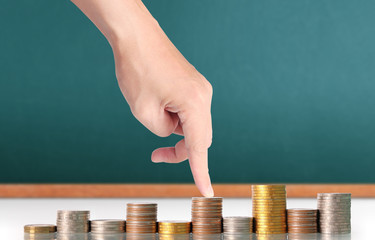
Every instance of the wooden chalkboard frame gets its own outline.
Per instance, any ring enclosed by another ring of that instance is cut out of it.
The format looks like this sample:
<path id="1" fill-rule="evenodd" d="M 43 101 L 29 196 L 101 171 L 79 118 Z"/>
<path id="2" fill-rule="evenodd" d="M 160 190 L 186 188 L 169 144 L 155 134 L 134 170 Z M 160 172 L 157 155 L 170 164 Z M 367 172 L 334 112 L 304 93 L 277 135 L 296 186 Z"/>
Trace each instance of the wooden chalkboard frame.
<path id="1" fill-rule="evenodd" d="M 201 196 L 194 184 L 0 184 L 0 197 L 3 198 L 180 198 L 184 197 Z M 287 184 L 287 196 L 294 198 L 307 198 L 316 197 L 317 193 L 324 192 L 350 192 L 354 198 L 366 198 L 375 197 L 375 184 Z M 239 198 L 246 198 L 251 196 L 251 184 L 213 184 L 216 196 Z"/>

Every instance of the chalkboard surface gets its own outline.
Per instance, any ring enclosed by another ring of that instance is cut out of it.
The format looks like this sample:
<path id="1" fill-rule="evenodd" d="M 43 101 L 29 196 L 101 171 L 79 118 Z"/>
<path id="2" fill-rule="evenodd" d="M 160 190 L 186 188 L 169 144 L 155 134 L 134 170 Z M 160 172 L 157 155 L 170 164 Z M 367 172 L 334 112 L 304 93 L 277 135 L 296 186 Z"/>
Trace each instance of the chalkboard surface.
<path id="1" fill-rule="evenodd" d="M 212 108 L 214 133 L 213 143 L 209 153 L 211 178 L 214 183 L 267 182 L 338 182 L 375 182 L 375 1 L 328 0 L 273 0 L 267 1 L 245 0 L 198 0 L 186 1 L 164 0 L 147 0 L 145 4 L 181 52 L 214 86 L 214 95 Z M 173 145 L 180 137 L 159 138 L 153 135 L 134 119 L 117 85 L 111 48 L 98 30 L 70 1 L 35 0 L 1 1 L 0 14 L 0 183 L 90 183 L 94 182 L 111 183 L 175 183 L 193 181 L 187 162 L 175 165 L 153 164 L 150 160 L 152 149 L 162 146 Z"/>

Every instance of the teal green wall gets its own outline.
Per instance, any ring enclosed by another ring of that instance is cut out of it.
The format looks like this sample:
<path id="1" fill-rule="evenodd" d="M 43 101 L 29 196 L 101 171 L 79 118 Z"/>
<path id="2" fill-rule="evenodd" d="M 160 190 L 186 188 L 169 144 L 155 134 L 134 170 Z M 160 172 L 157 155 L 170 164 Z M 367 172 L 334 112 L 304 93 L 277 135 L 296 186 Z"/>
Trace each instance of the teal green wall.
<path id="1" fill-rule="evenodd" d="M 212 182 L 375 182 L 375 1 L 329 0 L 270 0 L 266 1 L 246 0 L 198 0 L 186 1 L 164 0 L 147 0 L 146 4 L 174 43 L 186 57 L 214 86 L 214 95 L 212 108 L 214 133 L 209 164 Z M 8 1 L 0 0 L 0 182 L 193 182 L 187 163 L 172 165 L 150 163 L 150 154 L 154 148 L 174 144 L 179 137 L 157 138 L 133 118 L 116 82 L 112 52 L 106 40 L 88 19 L 70 1 L 30 0 Z"/>

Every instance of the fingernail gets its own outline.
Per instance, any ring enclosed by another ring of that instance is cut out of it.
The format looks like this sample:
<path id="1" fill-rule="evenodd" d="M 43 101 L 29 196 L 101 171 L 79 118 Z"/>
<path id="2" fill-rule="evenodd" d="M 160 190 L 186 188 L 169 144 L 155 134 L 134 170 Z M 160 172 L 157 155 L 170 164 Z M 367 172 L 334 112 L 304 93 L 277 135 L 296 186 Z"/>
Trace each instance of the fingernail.
<path id="1" fill-rule="evenodd" d="M 153 151 L 151 155 L 151 161 L 154 163 L 158 163 L 162 162 L 159 157 L 159 160 L 156 156 L 155 158 L 155 153 L 154 155 L 155 151 Z"/>
<path id="2" fill-rule="evenodd" d="M 212 187 L 212 185 L 210 185 L 207 190 L 204 194 L 205 197 L 214 197 L 214 191 Z"/>

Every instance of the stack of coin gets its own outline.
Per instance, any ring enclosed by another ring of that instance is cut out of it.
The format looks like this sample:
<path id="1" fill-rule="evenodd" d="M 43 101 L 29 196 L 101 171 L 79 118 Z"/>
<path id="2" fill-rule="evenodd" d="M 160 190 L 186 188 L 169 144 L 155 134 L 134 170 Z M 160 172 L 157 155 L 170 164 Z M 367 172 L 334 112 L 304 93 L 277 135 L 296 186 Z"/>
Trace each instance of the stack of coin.
<path id="1" fill-rule="evenodd" d="M 217 234 L 222 232 L 222 198 L 218 197 L 207 198 L 203 197 L 193 197 L 192 200 L 192 232 L 196 234 Z"/>
<path id="2" fill-rule="evenodd" d="M 342 234 L 346 234 L 351 232 L 351 193 L 319 193 L 318 196 L 319 223 L 320 233 L 328 233 L 330 234 L 335 233 Z"/>
<path id="3" fill-rule="evenodd" d="M 43 224 L 32 224 L 28 225 L 25 225 L 24 228 L 24 234 L 25 232 L 24 239 L 27 240 L 46 239 L 55 239 L 56 226 L 55 225 Z"/>
<path id="4" fill-rule="evenodd" d="M 249 217 L 224 217 L 223 220 L 223 232 L 225 233 L 244 234 L 252 233 L 253 231 L 253 218 Z"/>
<path id="5" fill-rule="evenodd" d="M 287 212 L 287 217 L 288 233 L 317 233 L 318 229 L 317 224 L 317 216 L 318 212 L 317 209 L 288 209 Z"/>
<path id="6" fill-rule="evenodd" d="M 77 211 L 59 210 L 57 213 L 57 232 L 62 233 L 85 233 L 89 232 L 89 225 L 90 211 Z"/>
<path id="7" fill-rule="evenodd" d="M 191 232 L 191 222 L 187 221 L 159 221 L 158 224 L 158 229 L 159 234 L 187 234 Z"/>
<path id="8" fill-rule="evenodd" d="M 129 233 L 155 233 L 157 226 L 157 203 L 127 203 L 127 212 L 126 231 Z"/>
<path id="9" fill-rule="evenodd" d="M 255 223 L 255 232 L 258 234 L 279 234 L 286 233 L 286 192 L 285 185 L 252 185 L 253 210 L 253 214 Z"/>
<path id="10" fill-rule="evenodd" d="M 191 224 L 191 222 L 187 221 L 159 221 L 158 225 L 159 239 L 160 240 L 190 240 Z"/>
<path id="11" fill-rule="evenodd" d="M 29 225 L 25 225 L 24 228 L 24 233 L 32 234 L 43 233 L 52 233 L 56 232 L 56 227 L 55 225 L 45 224 L 31 224 Z"/>
<path id="12" fill-rule="evenodd" d="M 125 221 L 123 220 L 114 220 L 106 219 L 104 220 L 92 220 L 91 223 L 91 232 L 94 233 L 100 233 L 98 234 L 105 233 L 123 233 L 125 230 Z"/>

